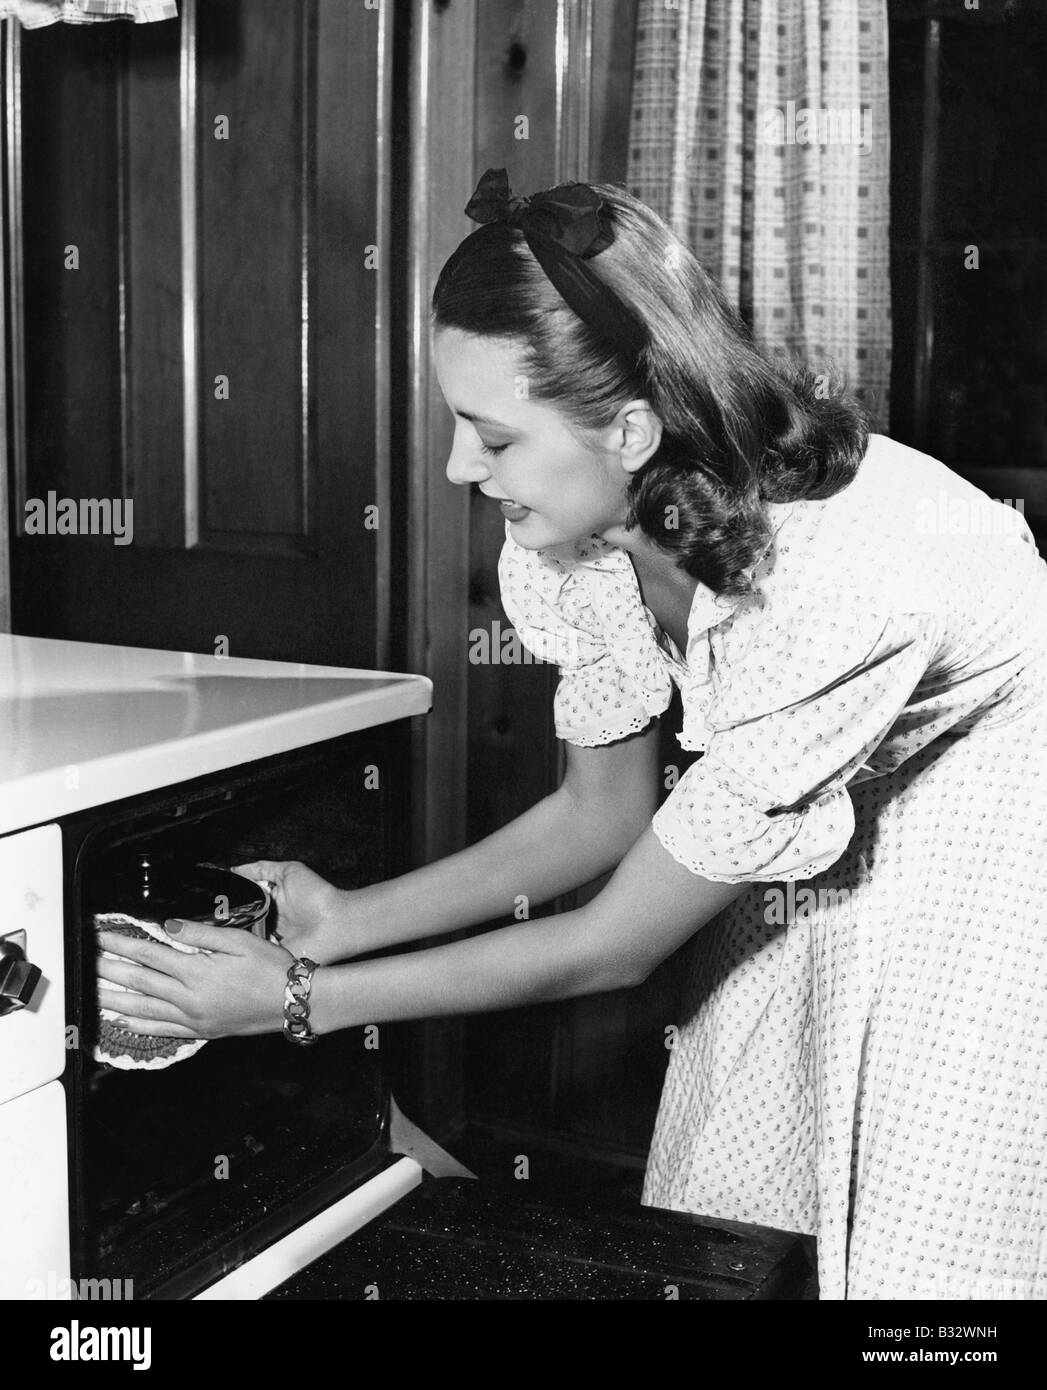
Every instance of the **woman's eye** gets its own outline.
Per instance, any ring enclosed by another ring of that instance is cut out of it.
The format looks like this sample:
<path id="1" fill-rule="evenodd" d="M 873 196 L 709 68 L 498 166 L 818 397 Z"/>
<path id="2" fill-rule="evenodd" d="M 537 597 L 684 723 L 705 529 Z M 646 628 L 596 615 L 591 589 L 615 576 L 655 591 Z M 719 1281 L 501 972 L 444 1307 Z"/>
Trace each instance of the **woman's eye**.
<path id="1" fill-rule="evenodd" d="M 499 446 L 490 446 L 481 442 L 481 451 L 486 454 L 491 455 L 498 455 L 508 448 L 508 444 L 504 444 Z"/>

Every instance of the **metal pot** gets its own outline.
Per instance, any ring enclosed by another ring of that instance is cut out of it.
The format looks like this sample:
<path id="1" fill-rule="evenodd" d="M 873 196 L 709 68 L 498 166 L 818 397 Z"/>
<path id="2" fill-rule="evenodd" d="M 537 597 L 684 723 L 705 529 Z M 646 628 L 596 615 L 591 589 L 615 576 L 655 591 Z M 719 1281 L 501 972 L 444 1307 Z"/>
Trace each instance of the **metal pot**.
<path id="1" fill-rule="evenodd" d="M 162 928 L 165 921 L 173 918 L 249 930 L 264 938 L 270 900 L 261 885 L 210 863 L 194 863 L 145 851 L 132 853 L 96 886 L 91 907 L 92 913 L 123 914 L 137 922 Z"/>
<path id="2" fill-rule="evenodd" d="M 177 951 L 196 951 L 166 934 L 163 924 L 174 918 L 217 926 L 248 930 L 264 939 L 270 898 L 260 885 L 212 864 L 198 863 L 141 850 L 109 866 L 109 871 L 97 881 L 89 906 L 95 929 L 139 939 L 149 938 Z M 125 1070 L 158 1070 L 193 1056 L 205 1041 L 133 1034 L 120 1026 L 114 1013 L 100 1009 L 94 1055 L 98 1062 Z"/>

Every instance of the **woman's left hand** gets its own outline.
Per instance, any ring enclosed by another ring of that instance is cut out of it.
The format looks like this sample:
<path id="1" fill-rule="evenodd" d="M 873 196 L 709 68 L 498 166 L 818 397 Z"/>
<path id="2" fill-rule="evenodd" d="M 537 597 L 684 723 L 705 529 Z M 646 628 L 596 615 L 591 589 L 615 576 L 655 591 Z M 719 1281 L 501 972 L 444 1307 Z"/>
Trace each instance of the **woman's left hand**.
<path id="1" fill-rule="evenodd" d="M 100 947 L 127 960 L 98 959 L 99 1005 L 120 1015 L 120 1025 L 132 1033 L 170 1037 L 205 1038 L 278 1032 L 283 1026 L 283 999 L 288 967 L 295 958 L 285 948 L 243 930 L 171 920 L 164 927 L 179 943 L 199 949 L 200 954 L 183 953 L 156 942 L 101 931 L 97 937 Z M 106 981 L 122 985 L 127 992 L 106 988 Z"/>

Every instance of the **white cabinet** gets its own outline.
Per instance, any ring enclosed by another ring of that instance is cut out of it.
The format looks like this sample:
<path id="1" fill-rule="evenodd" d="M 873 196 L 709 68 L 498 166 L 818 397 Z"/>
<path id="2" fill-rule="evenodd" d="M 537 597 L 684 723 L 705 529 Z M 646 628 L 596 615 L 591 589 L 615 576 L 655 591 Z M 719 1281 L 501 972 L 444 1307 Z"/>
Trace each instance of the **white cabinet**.
<path id="1" fill-rule="evenodd" d="M 61 832 L 54 824 L 0 838 L 0 936 L 24 931 L 26 957 L 41 969 L 42 977 L 29 1007 L 0 1016 L 0 1190 L 4 1195 L 3 1230 L 0 1240 L 0 1299 L 66 1298 L 70 1271 L 66 1101 L 59 1077 L 65 1066 L 65 1006 L 63 944 L 63 874 Z"/>
<path id="2" fill-rule="evenodd" d="M 63 871 L 61 831 L 53 824 L 0 838 L 0 938 L 22 930 L 25 934 L 25 955 L 43 974 L 29 1007 L 0 1016 L 0 1113 L 7 1102 L 61 1076 L 64 1069 L 66 1037 L 63 940 Z"/>
<path id="3" fill-rule="evenodd" d="M 65 1299 L 69 1297 L 70 1262 L 65 1094 L 60 1082 L 54 1081 L 0 1106 L 0 1192 L 4 1192 L 3 1229 L 0 1239 L 0 1300 Z M 0 1018 L 0 1026 L 11 1021 Z"/>

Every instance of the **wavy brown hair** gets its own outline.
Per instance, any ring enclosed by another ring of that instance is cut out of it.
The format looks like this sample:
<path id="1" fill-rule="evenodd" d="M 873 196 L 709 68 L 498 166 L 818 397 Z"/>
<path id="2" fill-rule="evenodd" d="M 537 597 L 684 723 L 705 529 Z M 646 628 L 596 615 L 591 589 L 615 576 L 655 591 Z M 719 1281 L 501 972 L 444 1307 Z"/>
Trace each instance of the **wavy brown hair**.
<path id="1" fill-rule="evenodd" d="M 769 359 L 756 346 L 748 329 L 691 252 L 649 207 L 617 185 L 594 184 L 613 232 L 613 243 L 588 263 L 646 328 L 647 342 L 637 362 L 626 361 L 573 313 L 541 270 L 521 232 L 500 221 L 484 225 L 463 241 L 441 270 L 431 299 L 435 325 L 517 343 L 531 398 L 555 405 L 579 434 L 606 428 L 624 402 L 645 398 L 663 423 L 662 440 L 654 455 L 630 480 L 628 525 L 638 525 L 660 549 L 675 556 L 680 567 L 719 594 L 742 595 L 751 589 L 747 574 L 771 537 L 766 503 L 830 497 L 852 482 L 867 447 L 869 426 L 865 413 L 832 372 L 821 375 L 795 363 Z"/>

